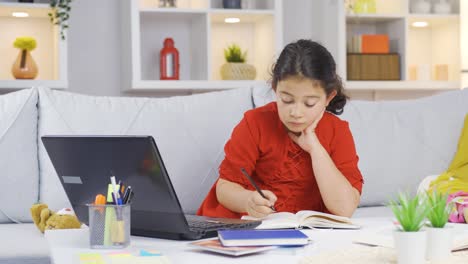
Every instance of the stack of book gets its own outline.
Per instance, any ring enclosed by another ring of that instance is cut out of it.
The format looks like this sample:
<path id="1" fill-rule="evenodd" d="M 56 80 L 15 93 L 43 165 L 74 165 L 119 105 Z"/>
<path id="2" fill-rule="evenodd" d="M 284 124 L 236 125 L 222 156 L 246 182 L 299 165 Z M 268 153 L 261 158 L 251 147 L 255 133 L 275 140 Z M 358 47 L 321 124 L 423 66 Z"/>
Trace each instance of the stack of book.
<path id="1" fill-rule="evenodd" d="M 390 53 L 390 41 L 388 35 L 380 34 L 365 34 L 361 35 L 354 35 L 348 40 L 347 47 L 347 80 L 401 80 L 400 67 L 400 62 L 399 53 Z"/>
<path id="2" fill-rule="evenodd" d="M 369 35 L 356 35 L 352 36 L 348 43 L 348 48 L 347 46 L 348 53 L 353 53 L 374 54 L 388 54 L 390 51 L 389 39 L 388 35 L 376 34 L 372 35 L 368 34 Z"/>

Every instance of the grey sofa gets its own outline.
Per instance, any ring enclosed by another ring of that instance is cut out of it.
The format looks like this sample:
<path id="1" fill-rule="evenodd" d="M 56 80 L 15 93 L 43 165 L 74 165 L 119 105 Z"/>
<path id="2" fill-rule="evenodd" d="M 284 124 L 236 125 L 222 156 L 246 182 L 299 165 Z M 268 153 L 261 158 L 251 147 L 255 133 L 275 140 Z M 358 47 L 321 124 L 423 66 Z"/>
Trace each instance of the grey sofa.
<path id="1" fill-rule="evenodd" d="M 169 98 L 100 97 L 83 95 L 43 88 L 33 88 L 0 96 L 0 177 L 2 185 L 0 212 L 0 263 L 50 263 L 48 247 L 44 238 L 31 222 L 29 207 L 38 201 L 47 203 L 53 210 L 69 207 L 69 203 L 39 138 L 47 134 L 75 134 L 152 135 L 156 140 L 184 210 L 189 213 L 194 213 L 217 177 L 217 168 L 223 157 L 223 147 L 233 128 L 247 110 L 274 100 L 274 95 L 268 87 L 256 87 Z M 359 165 L 365 180 L 361 206 L 354 216 L 378 216 L 389 215 L 389 211 L 381 206 L 399 190 L 415 190 L 419 182 L 426 176 L 437 174 L 445 170 L 453 157 L 462 127 L 464 117 L 468 112 L 468 89 L 443 93 L 432 97 L 404 101 L 374 102 L 354 101 L 348 104 L 341 118 L 349 121 L 360 159 Z"/>

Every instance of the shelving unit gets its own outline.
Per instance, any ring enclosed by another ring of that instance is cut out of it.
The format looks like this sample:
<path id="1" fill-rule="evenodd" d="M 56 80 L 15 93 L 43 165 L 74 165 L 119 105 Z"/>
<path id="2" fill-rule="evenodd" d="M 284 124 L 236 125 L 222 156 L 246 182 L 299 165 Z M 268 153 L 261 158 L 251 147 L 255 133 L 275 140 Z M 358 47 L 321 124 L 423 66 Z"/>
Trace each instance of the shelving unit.
<path id="1" fill-rule="evenodd" d="M 345 15 L 344 25 L 338 25 L 338 34 L 345 34 L 347 40 L 356 34 L 388 34 L 390 41 L 390 52 L 396 52 L 400 55 L 401 81 L 347 81 L 344 76 L 346 88 L 350 90 L 369 91 L 406 91 L 423 90 L 427 91 L 457 89 L 461 89 L 460 74 L 460 47 L 459 42 L 460 34 L 459 11 L 459 0 L 450 1 L 452 10 L 451 14 L 413 14 L 411 6 L 414 0 L 395 0 L 389 1 L 377 0 L 377 12 L 373 14 L 347 14 L 344 5 L 337 5 L 337 12 Z M 412 67 L 425 67 L 430 69 L 431 79 L 412 80 L 410 72 Z M 346 76 L 346 46 L 342 45 L 334 54 L 339 62 L 341 75 Z M 439 64 L 448 65 L 448 80 L 435 80 L 434 67 Z M 413 22 L 428 22 L 426 27 L 418 28 L 413 26 Z"/>
<path id="2" fill-rule="evenodd" d="M 67 48 L 66 41 L 62 40 L 59 35 L 58 28 L 50 23 L 48 15 L 51 9 L 48 4 L 42 3 L 26 3 L 8 2 L 0 1 L 0 42 L 0 83 L 0 89 L 18 89 L 29 88 L 35 86 L 45 86 L 53 88 L 64 89 L 68 87 L 67 74 Z M 38 67 L 38 76 L 33 80 L 16 80 L 11 73 L 11 67 L 18 55 L 18 49 L 13 47 L 13 43 L 16 38 L 22 36 L 30 36 L 36 39 L 37 43 L 36 49 L 30 52 Z M 13 12 L 25 12 L 30 15 L 24 18 L 11 16 Z"/>
<path id="3" fill-rule="evenodd" d="M 247 87 L 261 83 L 269 79 L 268 70 L 283 47 L 282 28 L 282 0 L 244 0 L 245 5 L 243 9 L 222 9 L 222 0 L 179 0 L 177 8 L 158 8 L 157 1 L 139 0 L 137 1 L 122 1 L 123 37 L 122 41 L 123 59 L 123 70 L 122 75 L 125 91 L 183 91 L 227 89 L 241 87 Z M 254 65 L 257 71 L 257 80 L 233 81 L 227 81 L 221 80 L 219 69 L 225 60 L 223 50 L 231 43 L 237 43 L 242 49 L 247 51 L 247 63 Z M 159 81 L 159 53 L 162 48 L 163 40 L 167 37 L 173 38 L 180 57 L 180 80 L 174 81 Z M 240 19 L 239 23 L 229 24 L 224 21 L 227 17 L 235 17 Z"/>

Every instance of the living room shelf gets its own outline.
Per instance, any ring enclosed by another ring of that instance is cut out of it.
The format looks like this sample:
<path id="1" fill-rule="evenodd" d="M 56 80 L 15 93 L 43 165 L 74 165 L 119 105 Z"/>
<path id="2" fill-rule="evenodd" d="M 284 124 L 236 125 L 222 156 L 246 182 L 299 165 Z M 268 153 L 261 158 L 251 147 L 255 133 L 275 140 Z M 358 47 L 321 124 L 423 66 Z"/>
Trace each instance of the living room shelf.
<path id="1" fill-rule="evenodd" d="M 60 38 L 58 28 L 50 22 L 48 14 L 51 10 L 49 5 L 44 3 L 28 3 L 6 2 L 0 1 L 0 58 L 0 89 L 20 89 L 43 85 L 54 88 L 65 88 L 68 86 L 67 75 L 67 41 Z M 11 67 L 18 55 L 19 50 L 13 46 L 14 39 L 21 36 L 29 36 L 34 38 L 37 43 L 36 49 L 30 52 L 38 67 L 38 76 L 33 80 L 16 80 L 11 73 Z M 14 17 L 12 12 L 22 12 L 27 14 L 27 17 Z"/>
<path id="2" fill-rule="evenodd" d="M 447 68 L 445 75 L 448 81 L 460 81 L 461 62 L 460 31 L 459 15 L 427 15 L 423 16 L 415 15 L 411 15 L 408 19 L 408 27 L 407 68 L 408 75 L 410 75 L 411 67 L 415 67 L 413 71 L 418 67 L 425 67 L 429 69 L 430 80 L 437 80 L 435 67 L 442 65 Z M 428 25 L 422 28 L 412 26 L 414 22 L 425 21 Z"/>
<path id="3" fill-rule="evenodd" d="M 389 90 L 402 91 L 423 91 L 461 89 L 460 64 L 461 50 L 459 42 L 460 36 L 460 29 L 459 0 L 449 1 L 451 5 L 451 14 L 417 14 L 412 12 L 412 5 L 414 0 L 398 0 L 392 1 L 376 0 L 376 13 L 369 13 L 355 14 L 338 1 L 332 1 L 325 3 L 314 2 L 313 9 L 322 10 L 321 21 L 328 21 L 327 26 L 336 28 L 327 31 L 338 32 L 334 35 L 329 33 L 323 33 L 320 26 L 311 30 L 316 39 L 326 45 L 331 51 L 337 62 L 337 66 L 347 89 L 361 91 L 385 91 Z M 360 35 L 362 34 L 384 34 L 389 36 L 390 52 L 399 54 L 401 81 L 351 81 L 347 79 L 347 44 L 353 35 Z M 326 18 L 338 15 L 337 23 L 333 24 Z M 415 22 L 425 22 L 422 27 L 416 27 L 422 23 L 412 24 Z"/>
<path id="4" fill-rule="evenodd" d="M 157 1 L 140 0 L 138 1 L 122 1 L 123 35 L 122 41 L 124 54 L 123 58 L 124 72 L 123 77 L 124 91 L 141 90 L 199 90 L 228 89 L 247 86 L 257 82 L 264 82 L 270 78 L 268 71 L 282 47 L 282 29 L 281 0 L 250 1 L 241 9 L 222 9 L 222 0 L 186 0 L 178 1 L 177 7 L 163 8 L 157 6 Z M 228 81 L 222 80 L 219 73 L 221 65 L 225 62 L 224 55 L 224 49 L 229 45 L 235 43 L 247 52 L 247 63 L 254 65 L 257 72 L 257 80 Z M 164 39 L 168 37 L 172 38 L 179 52 L 180 64 L 180 80 L 172 81 L 159 81 L 159 53 L 162 48 Z M 224 19 L 234 17 L 239 19 L 239 23 L 227 23 Z"/>

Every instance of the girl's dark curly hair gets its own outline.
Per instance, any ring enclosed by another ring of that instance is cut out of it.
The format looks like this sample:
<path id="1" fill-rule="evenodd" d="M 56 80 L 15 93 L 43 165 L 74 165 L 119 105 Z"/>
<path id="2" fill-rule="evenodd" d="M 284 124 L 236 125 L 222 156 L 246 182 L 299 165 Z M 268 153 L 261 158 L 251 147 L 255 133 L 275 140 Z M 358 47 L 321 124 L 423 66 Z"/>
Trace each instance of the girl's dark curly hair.
<path id="1" fill-rule="evenodd" d="M 324 89 L 327 96 L 336 90 L 336 95 L 325 109 L 328 111 L 337 115 L 341 114 L 348 98 L 344 93 L 344 88 L 341 79 L 336 73 L 336 65 L 332 56 L 326 48 L 314 41 L 301 39 L 295 42 L 288 44 L 283 50 L 273 67 L 272 74 L 272 88 L 276 91 L 277 83 L 290 77 L 304 77 L 317 82 Z"/>

